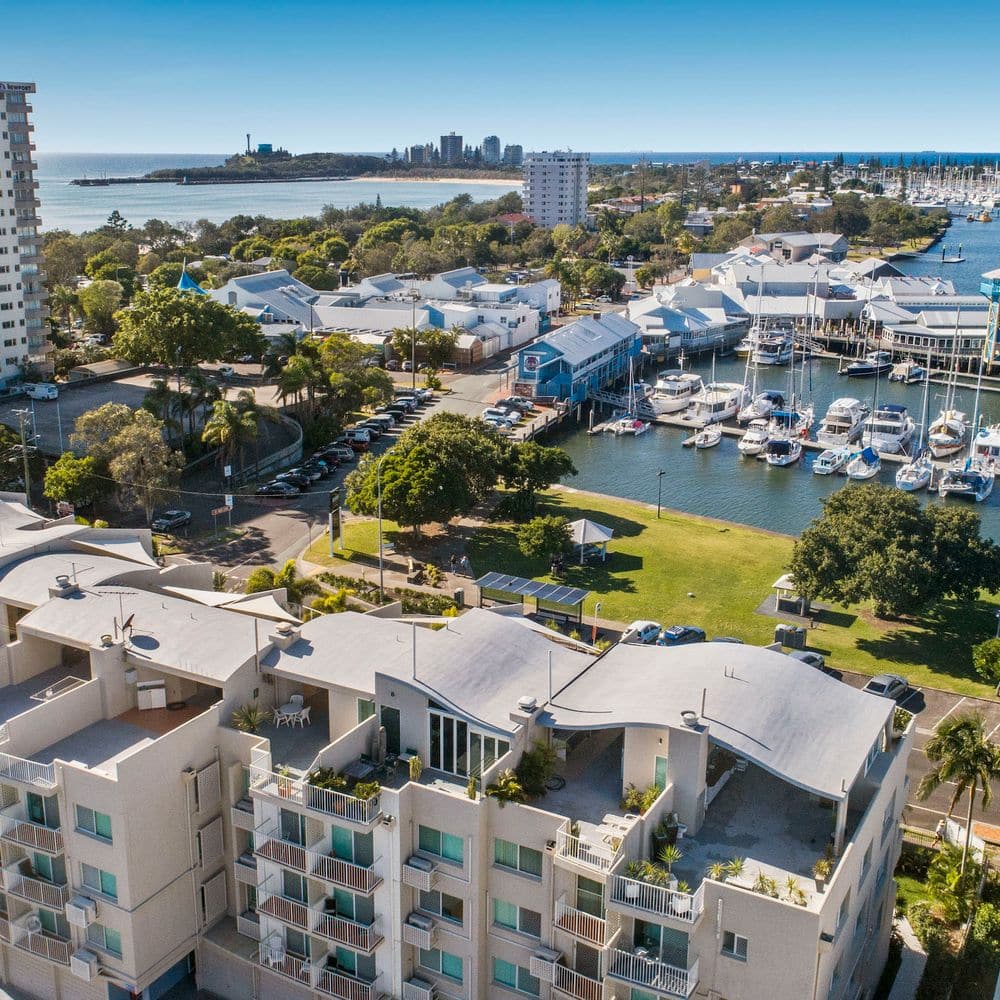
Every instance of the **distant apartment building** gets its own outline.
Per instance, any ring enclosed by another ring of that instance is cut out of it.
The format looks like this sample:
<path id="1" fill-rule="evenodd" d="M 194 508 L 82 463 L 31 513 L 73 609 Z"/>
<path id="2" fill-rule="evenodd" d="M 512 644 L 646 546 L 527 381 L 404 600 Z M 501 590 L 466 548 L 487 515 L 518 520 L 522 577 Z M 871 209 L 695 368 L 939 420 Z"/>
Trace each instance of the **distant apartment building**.
<path id="1" fill-rule="evenodd" d="M 430 144 L 417 144 L 409 147 L 406 152 L 406 158 L 410 164 L 419 166 L 431 164 L 433 157 L 433 150 Z"/>
<path id="2" fill-rule="evenodd" d="M 495 135 L 485 136 L 482 144 L 481 151 L 482 160 L 485 164 L 492 165 L 499 165 L 501 157 L 501 148 L 499 138 Z"/>
<path id="3" fill-rule="evenodd" d="M 523 160 L 523 146 L 516 144 L 504 145 L 502 160 L 503 165 L 513 167 L 518 167 L 522 166 Z"/>
<path id="4" fill-rule="evenodd" d="M 47 335 L 47 297 L 41 265 L 41 239 L 39 232 L 37 181 L 34 176 L 37 166 L 32 157 L 35 146 L 32 140 L 31 106 L 26 97 L 36 91 L 34 82 L 0 82 L 0 221 L 0 386 L 7 386 L 21 377 L 23 364 L 32 363 L 44 372 L 52 371 L 47 357 L 52 348 Z"/>
<path id="5" fill-rule="evenodd" d="M 452 132 L 447 135 L 440 136 L 440 162 L 446 164 L 457 164 L 463 162 L 464 156 L 463 136 Z"/>
<path id="6" fill-rule="evenodd" d="M 748 645 L 614 646 L 605 654 L 516 616 L 477 607 L 440 630 L 352 611 L 301 622 L 283 606 L 285 591 L 248 596 L 212 591 L 210 564 L 158 567 L 147 532 L 44 521 L 11 496 L 0 500 L 0 614 L 8 625 L 0 637 L 0 980 L 43 1000 L 155 1000 L 182 979 L 226 1000 L 433 1000 L 494 1000 L 512 993 L 552 1000 L 732 998 L 742 1000 L 848 1000 L 871 995 L 885 961 L 895 896 L 894 879 L 914 724 L 895 730 L 892 702 L 856 690 L 783 654 Z M 524 804 L 483 794 L 541 743 L 557 761 L 544 793 Z M 481 581 L 487 600 L 512 599 L 520 580 Z M 539 608 L 587 594 L 555 586 L 533 594 Z M 252 704 L 268 720 L 236 729 L 233 711 Z M 833 869 L 821 888 L 811 878 L 812 863 L 828 851 Z M 670 872 L 651 866 L 666 843 L 680 849 Z M 642 806 L 622 805 L 632 785 L 645 792 Z M 738 859 L 723 875 L 708 869 Z"/>
<path id="7" fill-rule="evenodd" d="M 587 212 L 587 190 L 589 171 L 589 154 L 564 151 L 550 152 L 529 152 L 524 159 L 523 199 L 525 213 L 532 217 L 537 225 L 551 228 L 561 223 L 572 226 L 585 224 Z"/>

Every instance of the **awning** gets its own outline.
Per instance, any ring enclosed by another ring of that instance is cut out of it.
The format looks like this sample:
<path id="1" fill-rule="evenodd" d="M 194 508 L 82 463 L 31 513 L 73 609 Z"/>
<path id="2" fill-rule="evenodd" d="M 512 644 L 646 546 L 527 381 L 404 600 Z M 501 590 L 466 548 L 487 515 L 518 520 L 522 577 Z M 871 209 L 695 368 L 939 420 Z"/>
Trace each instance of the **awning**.
<path id="1" fill-rule="evenodd" d="M 126 537 L 112 538 L 106 541 L 87 541 L 79 539 L 72 539 L 72 545 L 84 551 L 93 552 L 138 563 L 150 567 L 158 567 L 158 563 L 145 549 L 139 540 L 134 536 Z"/>
<path id="2" fill-rule="evenodd" d="M 613 529 L 607 527 L 586 519 L 580 519 L 568 525 L 574 545 L 594 545 L 606 543 L 613 537 Z"/>
<path id="3" fill-rule="evenodd" d="M 580 607 L 589 595 L 589 591 L 577 588 L 516 577 L 492 571 L 474 582 L 481 591 L 486 590 L 512 597 L 533 599 L 539 602 L 570 607 Z"/>

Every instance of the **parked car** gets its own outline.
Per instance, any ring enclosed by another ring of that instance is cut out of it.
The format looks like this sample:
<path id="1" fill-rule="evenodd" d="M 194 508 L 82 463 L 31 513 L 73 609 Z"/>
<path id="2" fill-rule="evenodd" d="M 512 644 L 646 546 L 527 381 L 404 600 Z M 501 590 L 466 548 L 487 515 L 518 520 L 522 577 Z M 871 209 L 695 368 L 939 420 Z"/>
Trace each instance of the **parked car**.
<path id="1" fill-rule="evenodd" d="M 218 374 L 221 378 L 230 379 L 235 375 L 235 370 L 233 366 L 229 365 L 222 365 L 218 370 Z"/>
<path id="2" fill-rule="evenodd" d="M 817 669 L 823 670 L 825 664 L 825 659 L 822 654 L 808 650 L 794 650 L 786 654 L 791 657 Z"/>
<path id="3" fill-rule="evenodd" d="M 302 465 L 289 469 L 286 474 L 290 474 L 304 476 L 311 482 L 319 479 L 323 476 L 317 466 L 311 471 L 306 468 L 306 464 L 304 462 Z"/>
<path id="4" fill-rule="evenodd" d="M 396 372 L 400 370 L 400 365 L 398 361 L 394 359 L 391 359 L 386 362 L 385 366 L 386 370 Z"/>
<path id="5" fill-rule="evenodd" d="M 308 488 L 311 483 L 311 478 L 304 474 L 295 472 L 287 472 L 279 474 L 275 478 L 276 482 L 288 483 L 302 490 Z"/>
<path id="6" fill-rule="evenodd" d="M 607 295 L 600 295 L 595 300 L 596 303 L 607 304 L 611 303 L 612 301 L 611 297 Z"/>
<path id="7" fill-rule="evenodd" d="M 485 407 L 480 415 L 485 419 L 492 418 L 506 421 L 513 426 L 521 419 L 521 415 L 516 411 L 509 410 L 496 407 Z"/>
<path id="8" fill-rule="evenodd" d="M 163 532 L 174 530 L 187 525 L 191 523 L 192 515 L 190 511 L 182 510 L 167 510 L 153 520 L 151 526 L 154 531 Z"/>
<path id="9" fill-rule="evenodd" d="M 373 441 L 379 440 L 384 430 L 381 425 L 373 421 L 366 420 L 354 426 L 356 430 L 364 430 L 368 432 L 369 438 Z"/>
<path id="10" fill-rule="evenodd" d="M 674 646 L 703 642 L 707 639 L 705 631 L 698 627 L 681 625 L 676 625 L 662 629 L 656 641 L 657 646 Z"/>
<path id="11" fill-rule="evenodd" d="M 35 400 L 54 400 L 59 398 L 59 388 L 54 384 L 48 383 L 25 384 L 24 391 L 28 398 Z"/>
<path id="12" fill-rule="evenodd" d="M 531 402 L 521 397 L 508 397 L 497 401 L 496 406 L 510 410 L 514 410 L 524 415 L 528 414 L 534 411 L 535 407 Z"/>
<path id="13" fill-rule="evenodd" d="M 661 630 L 662 626 L 657 622 L 645 620 L 638 620 L 633 622 L 623 631 L 620 642 L 625 643 L 640 643 L 649 644 L 656 640 Z"/>
<path id="14" fill-rule="evenodd" d="M 361 441 L 367 444 L 371 442 L 372 437 L 367 428 L 356 426 L 348 429 L 347 434 L 349 442 L 353 444 L 354 441 Z"/>
<path id="15" fill-rule="evenodd" d="M 355 460 L 355 453 L 346 443 L 342 445 L 334 443 L 326 446 L 322 451 L 318 453 L 326 457 L 334 458 L 342 462 L 351 462 Z"/>
<path id="16" fill-rule="evenodd" d="M 512 425 L 508 422 L 499 418 L 489 417 L 485 418 L 482 418 L 484 423 L 492 427 L 502 434 L 510 434 L 513 429 Z"/>
<path id="17" fill-rule="evenodd" d="M 863 691 L 896 700 L 908 690 L 908 682 L 902 676 L 886 673 L 876 675 L 864 686 Z"/>
<path id="18" fill-rule="evenodd" d="M 411 361 L 407 360 L 402 362 L 401 369 L 404 372 L 412 372 L 413 369 Z"/>
<path id="19" fill-rule="evenodd" d="M 324 463 L 322 464 L 309 460 L 302 464 L 301 470 L 315 480 L 324 478 L 331 474 L 331 469 Z"/>
<path id="20" fill-rule="evenodd" d="M 245 354 L 238 357 L 237 361 L 244 364 L 249 363 L 254 363 L 258 360 L 256 356 L 252 354 Z"/>
<path id="21" fill-rule="evenodd" d="M 257 489 L 256 496 L 273 497 L 294 497 L 300 494 L 300 489 L 291 483 L 286 481 L 273 481 Z"/>

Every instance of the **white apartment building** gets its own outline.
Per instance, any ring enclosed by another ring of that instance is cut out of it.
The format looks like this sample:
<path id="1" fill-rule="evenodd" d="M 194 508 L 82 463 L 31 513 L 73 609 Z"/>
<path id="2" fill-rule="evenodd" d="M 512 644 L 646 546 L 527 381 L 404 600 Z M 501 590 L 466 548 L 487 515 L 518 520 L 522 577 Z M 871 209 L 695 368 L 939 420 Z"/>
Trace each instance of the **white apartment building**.
<path id="1" fill-rule="evenodd" d="M 537 225 L 550 228 L 560 224 L 575 226 L 585 224 L 587 212 L 587 191 L 589 172 L 589 154 L 566 151 L 525 153 L 523 161 L 523 192 L 524 212 L 534 220 Z"/>
<path id="2" fill-rule="evenodd" d="M 0 81 L 0 213 L 0 387 L 20 379 L 22 365 L 30 361 L 44 370 L 52 370 L 46 359 L 51 347 L 47 334 L 47 294 L 42 273 L 37 194 L 38 182 L 33 178 L 37 166 L 31 157 L 36 145 L 32 141 L 31 107 L 26 97 L 35 92 L 35 83 Z"/>

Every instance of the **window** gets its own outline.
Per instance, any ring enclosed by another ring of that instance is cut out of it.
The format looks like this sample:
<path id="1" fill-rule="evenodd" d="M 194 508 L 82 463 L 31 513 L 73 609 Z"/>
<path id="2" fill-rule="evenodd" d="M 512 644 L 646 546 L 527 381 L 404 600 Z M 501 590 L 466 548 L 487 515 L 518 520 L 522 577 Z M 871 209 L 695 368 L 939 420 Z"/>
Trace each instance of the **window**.
<path id="1" fill-rule="evenodd" d="M 604 919 L 603 887 L 600 882 L 579 876 L 577 880 L 577 897 L 576 908 L 586 913 Z"/>
<path id="2" fill-rule="evenodd" d="M 331 847 L 333 855 L 339 859 L 354 863 L 354 847 L 353 832 L 344 828 L 336 826 L 332 826 L 331 833 Z"/>
<path id="3" fill-rule="evenodd" d="M 510 746 L 508 741 L 484 734 L 470 729 L 465 721 L 436 710 L 437 706 L 432 703 L 429 713 L 429 767 L 462 776 L 480 773 L 509 752 Z"/>
<path id="4" fill-rule="evenodd" d="M 290 928 L 285 928 L 285 946 L 288 953 L 308 959 L 310 956 L 310 943 L 307 935 L 300 931 L 294 930 Z"/>
<path id="5" fill-rule="evenodd" d="M 838 914 L 836 929 L 838 932 L 844 924 L 847 918 L 850 909 L 851 897 L 850 891 L 845 896 L 841 903 Z"/>
<path id="6" fill-rule="evenodd" d="M 540 938 L 541 926 L 541 913 L 495 898 L 493 902 L 493 920 L 495 925 L 536 938 Z"/>
<path id="7" fill-rule="evenodd" d="M 419 963 L 422 967 L 442 974 L 460 983 L 463 981 L 463 958 L 438 949 L 425 950 L 421 949 L 419 953 Z"/>
<path id="8" fill-rule="evenodd" d="M 538 979 L 530 975 L 529 970 L 498 958 L 493 958 L 493 979 L 498 985 L 533 996 L 538 996 L 540 992 L 540 984 Z"/>
<path id="9" fill-rule="evenodd" d="M 53 829 L 59 829 L 60 823 L 58 801 L 56 796 L 43 797 L 35 793 L 26 793 L 26 809 L 28 817 L 32 822 Z"/>
<path id="10" fill-rule="evenodd" d="M 115 875 L 84 863 L 80 866 L 82 870 L 82 881 L 83 885 L 117 901 L 117 883 Z"/>
<path id="11" fill-rule="evenodd" d="M 461 837 L 439 831 L 433 828 L 419 825 L 418 840 L 419 849 L 460 865 L 464 863 L 464 843 Z"/>
<path id="12" fill-rule="evenodd" d="M 375 715 L 376 710 L 374 700 L 357 698 L 357 716 L 359 725 L 367 719 Z"/>
<path id="13" fill-rule="evenodd" d="M 282 840 L 305 847 L 306 840 L 305 831 L 306 823 L 303 815 L 288 810 L 280 809 L 280 828 Z"/>
<path id="14" fill-rule="evenodd" d="M 864 855 L 863 859 L 859 885 L 863 882 L 871 866 L 873 849 L 873 843 L 869 843 Z"/>
<path id="15" fill-rule="evenodd" d="M 118 957 L 122 957 L 121 934 L 96 922 L 87 927 L 87 942 Z"/>
<path id="16" fill-rule="evenodd" d="M 464 901 L 460 898 L 434 890 L 420 892 L 419 903 L 420 908 L 461 926 L 464 918 Z"/>
<path id="17" fill-rule="evenodd" d="M 729 931 L 724 931 L 722 941 L 722 954 L 745 961 L 747 960 L 748 952 L 748 940 L 747 938 Z"/>
<path id="18" fill-rule="evenodd" d="M 499 866 L 540 878 L 542 874 L 542 852 L 497 838 L 495 838 L 494 862 Z"/>
<path id="19" fill-rule="evenodd" d="M 654 785 L 661 791 L 665 789 L 667 784 L 667 758 L 662 756 L 656 756 L 654 766 Z"/>
<path id="20" fill-rule="evenodd" d="M 305 879 L 301 875 L 282 868 L 282 895 L 287 898 L 305 903 L 307 899 L 307 892 Z"/>

